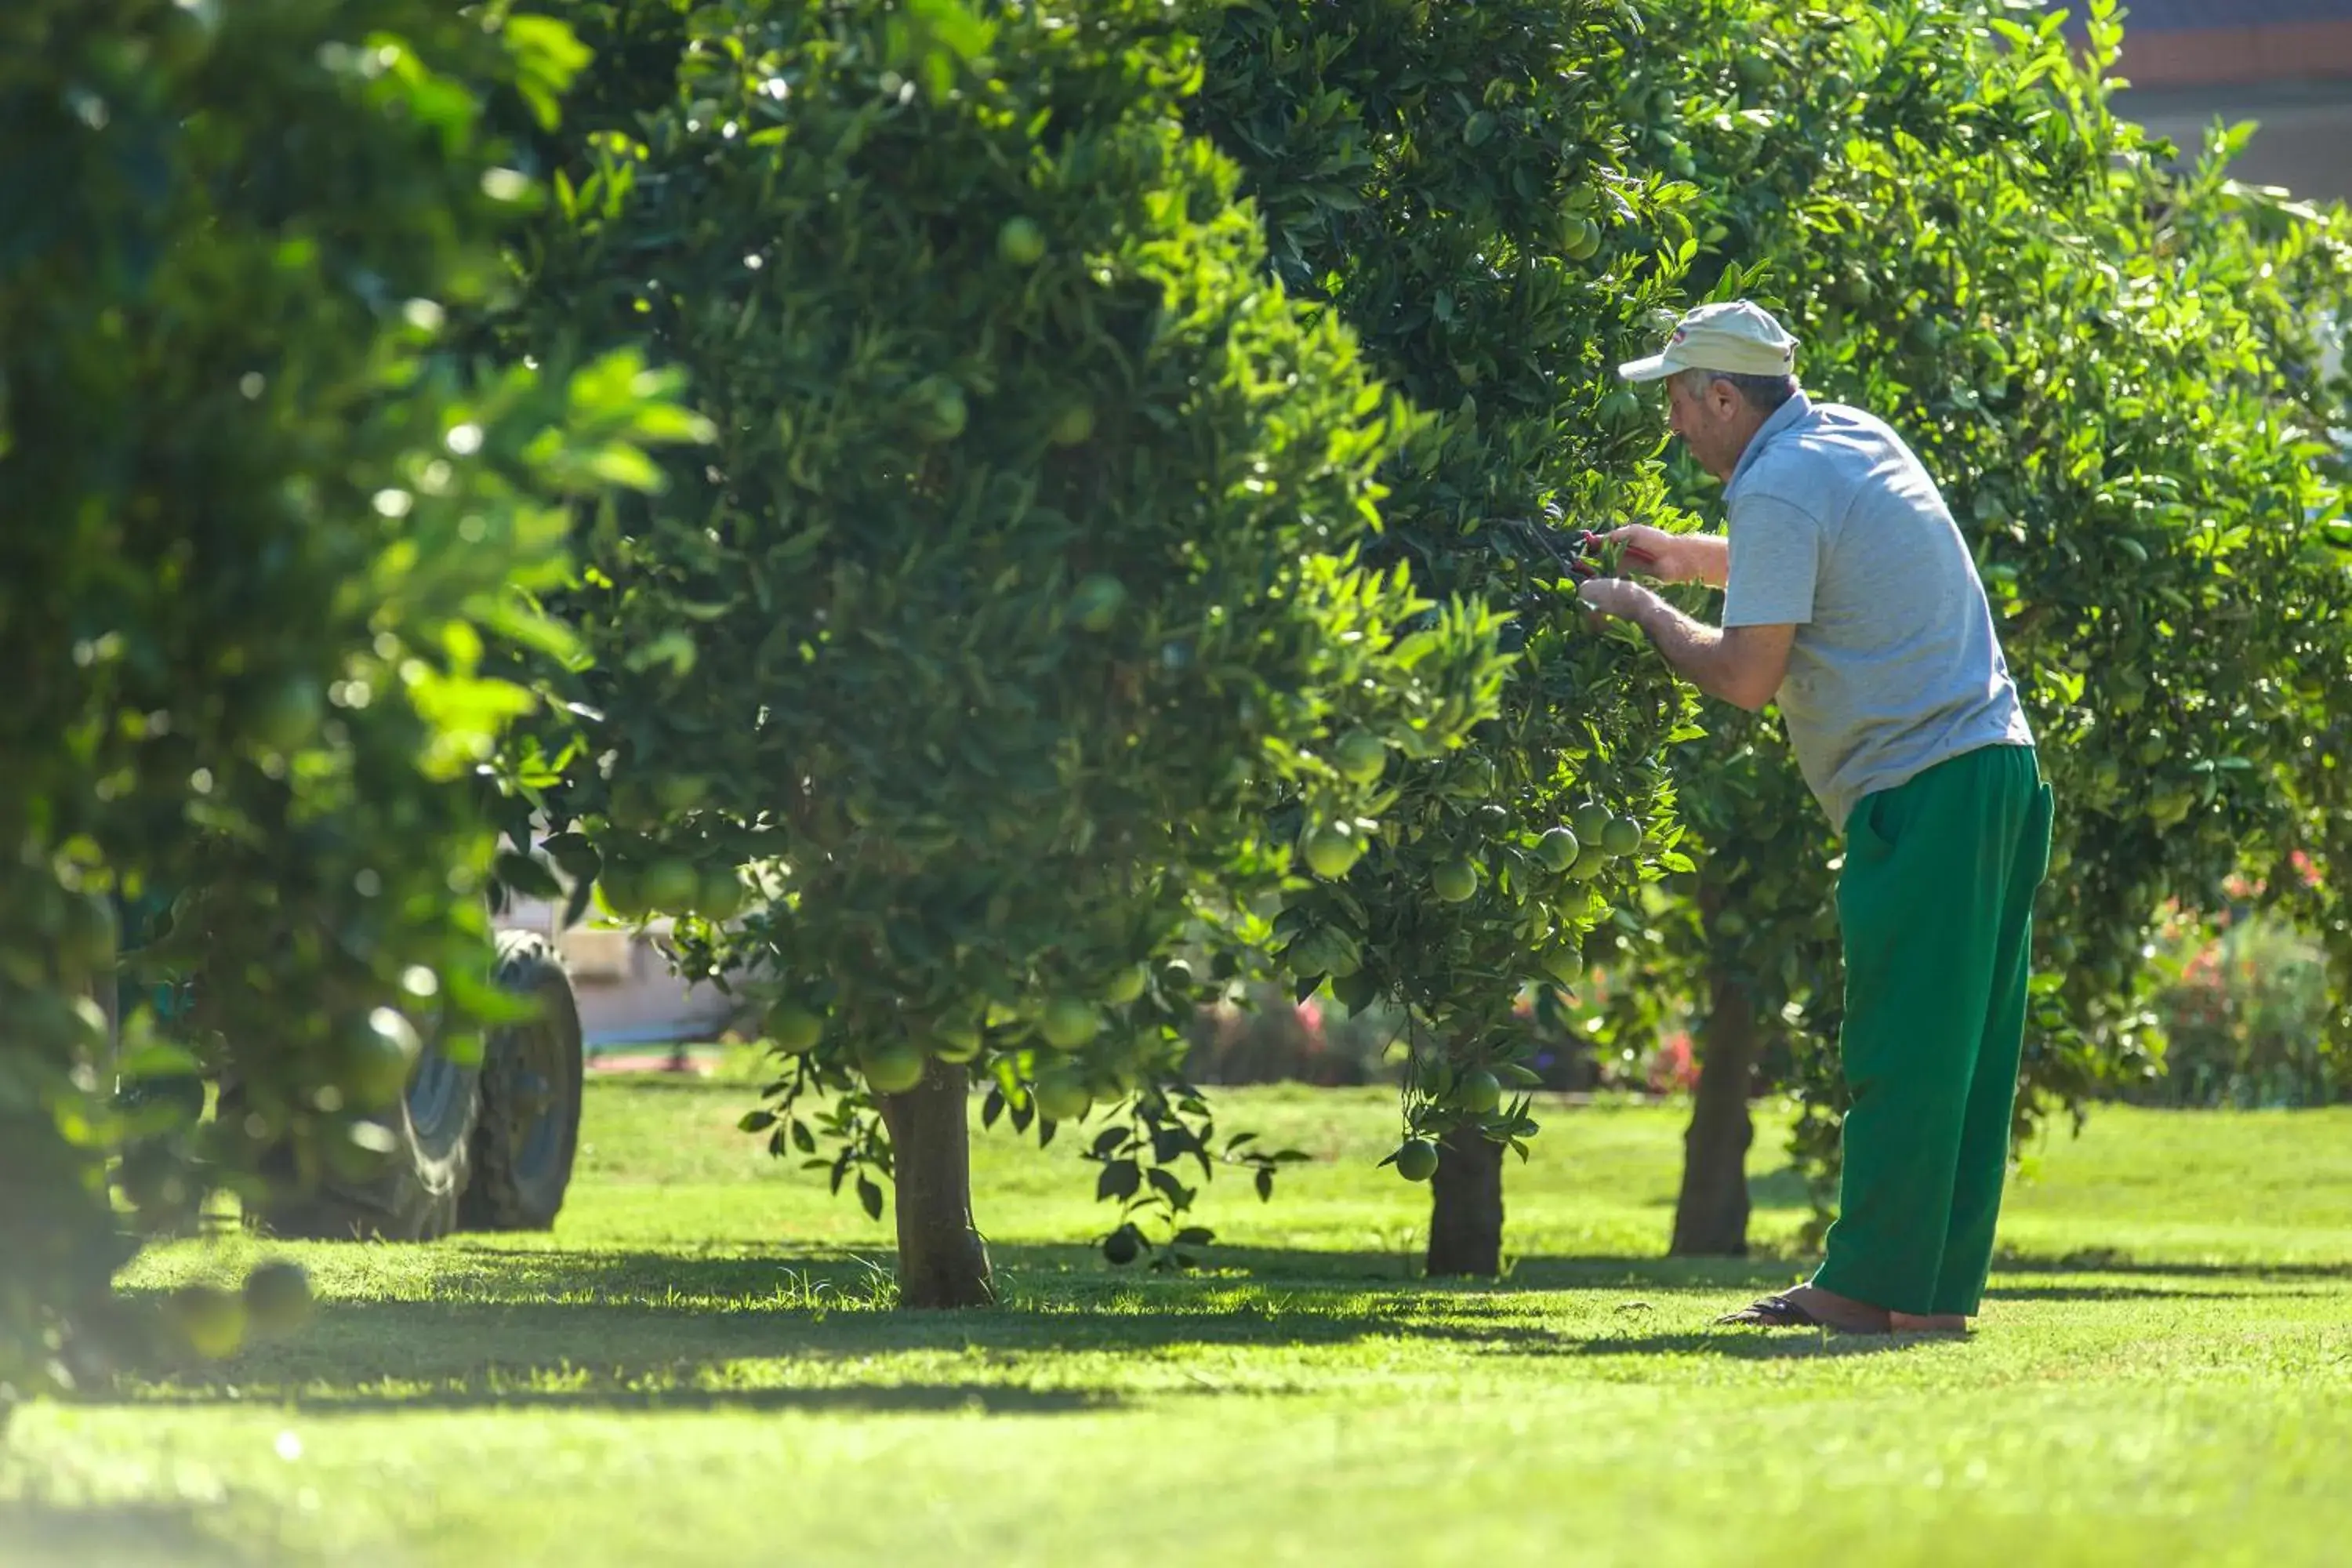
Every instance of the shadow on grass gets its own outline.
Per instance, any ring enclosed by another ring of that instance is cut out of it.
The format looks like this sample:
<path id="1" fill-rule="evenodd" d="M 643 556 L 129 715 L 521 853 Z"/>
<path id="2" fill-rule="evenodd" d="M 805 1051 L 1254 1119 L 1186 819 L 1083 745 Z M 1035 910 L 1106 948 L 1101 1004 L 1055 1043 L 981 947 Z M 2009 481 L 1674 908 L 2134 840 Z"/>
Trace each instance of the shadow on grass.
<path id="1" fill-rule="evenodd" d="M 1154 1394 L 1219 1385 L 1186 1369 L 1192 1352 L 1223 1346 L 1275 1351 L 1380 1342 L 1450 1346 L 1455 1355 L 1595 1356 L 1697 1353 L 1751 1358 L 1879 1352 L 1920 1342 L 1857 1336 L 1683 1331 L 1696 1308 L 1727 1310 L 1801 1271 L 1792 1260 L 1540 1257 L 1521 1260 L 1506 1283 L 1406 1280 L 1394 1255 L 1238 1248 L 1218 1254 L 1214 1271 L 1171 1277 L 1108 1269 L 1090 1247 L 1003 1245 L 992 1248 L 1005 1304 L 993 1310 L 940 1312 L 887 1311 L 887 1258 L 791 1246 L 714 1255 L 498 1247 L 461 1241 L 436 1248 L 425 1299 L 330 1301 L 305 1331 L 260 1342 L 233 1361 L 121 1390 L 113 1398 L 197 1403 L 262 1396 L 327 1410 L 531 1406 L 662 1410 L 954 1411 L 1053 1415 L 1117 1407 L 1128 1396 L 1096 1376 L 1110 1362 L 1146 1369 L 1141 1387 Z M 2281 1270 L 2247 1268 L 2236 1291 L 2221 1268 L 2133 1270 L 2190 1276 L 2170 1288 L 2152 1279 L 2035 1279 L 2031 1263 L 1990 1292 L 1997 1300 L 2066 1301 L 2268 1294 L 2254 1283 Z M 1622 1291 L 1613 1321 L 1563 1326 L 1531 1293 Z M 795 1387 L 736 1386 L 793 1366 Z M 1693 1291 L 1721 1291 L 1720 1303 L 1688 1300 Z"/>
<path id="2" fill-rule="evenodd" d="M 1183 1370 L 1183 1352 L 1212 1347 L 1335 1347 L 1369 1340 L 1450 1344 L 1461 1354 L 1555 1355 L 1581 1348 L 1590 1331 L 1562 1331 L 1525 1300 L 1497 1311 L 1482 1299 L 1549 1289 L 1619 1289 L 1630 1295 L 1696 1287 L 1738 1288 L 1788 1281 L 1788 1266 L 1727 1260 L 1538 1258 L 1522 1262 L 1508 1283 L 1403 1280 L 1393 1256 L 1256 1249 L 1219 1255 L 1215 1272 L 1177 1277 L 1109 1271 L 1089 1247 L 1003 1245 L 992 1249 L 1006 1304 L 985 1311 L 899 1312 L 876 1309 L 883 1259 L 791 1247 L 721 1257 L 620 1250 L 514 1249 L 459 1241 L 437 1249 L 428 1299 L 328 1302 L 306 1329 L 279 1340 L 262 1339 L 238 1358 L 120 1391 L 113 1397 L 186 1403 L 277 1397 L 319 1411 L 492 1406 L 587 1406 L 637 1410 L 961 1410 L 1048 1415 L 1116 1407 L 1118 1391 L 1063 1382 L 1030 1386 L 1053 1361 L 1090 1356 L 1159 1364 L 1207 1388 L 1217 1384 Z M 729 1387 L 747 1363 L 796 1363 L 810 1387 Z M 892 1357 L 915 1358 L 887 1382 L 860 1363 Z"/>
<path id="3" fill-rule="evenodd" d="M 1234 1246 L 1207 1248 L 1197 1270 L 1158 1274 L 1142 1266 L 1112 1269 L 1091 1245 L 990 1244 L 1002 1293 L 1015 1300 L 1033 1299 L 1079 1308 L 1150 1289 L 1181 1307 L 1192 1295 L 1239 1289 L 1314 1295 L 1385 1293 L 1405 1302 L 1496 1290 L 1735 1289 L 1790 1283 L 1805 1272 L 1802 1262 L 1780 1258 L 1530 1257 L 1509 1259 L 1504 1280 L 1428 1279 L 1419 1275 L 1420 1254 Z M 434 1279 L 436 1293 L 478 1301 L 534 1301 L 583 1297 L 665 1306 L 704 1298 L 748 1305 L 854 1306 L 888 1279 L 894 1256 L 786 1244 L 706 1256 L 667 1251 L 514 1249 L 462 1241 L 444 1245 Z"/>
<path id="4" fill-rule="evenodd" d="M 1265 1282 L 1231 1276 L 1157 1279 L 1103 1271 L 1087 1247 L 994 1247 L 1005 1304 L 993 1310 L 907 1313 L 876 1309 L 874 1264 L 840 1252 L 791 1251 L 720 1258 L 626 1251 L 509 1250 L 460 1244 L 443 1249 L 430 1300 L 328 1302 L 302 1331 L 257 1342 L 236 1358 L 100 1397 L 194 1403 L 273 1397 L 319 1410 L 566 1406 L 646 1410 L 790 1410 L 952 1411 L 1051 1415 L 1117 1407 L 1122 1394 L 1077 1380 L 1030 1386 L 1049 1358 L 1096 1356 L 1149 1363 L 1204 1346 L 1328 1346 L 1386 1338 L 1456 1342 L 1471 1353 L 1554 1352 L 1563 1340 L 1539 1324 L 1461 1310 L 1463 1291 L 1443 1288 L 1370 1289 L 1345 1280 Z M 731 1387 L 736 1367 L 750 1362 L 796 1364 L 811 1387 Z M 917 1358 L 890 1381 L 864 1363 L 891 1357 Z"/>
<path id="5" fill-rule="evenodd" d="M 1510 1289 L 1716 1289 L 1745 1291 L 1789 1285 L 1802 1278 L 1808 1268 L 1797 1260 L 1778 1258 L 1537 1257 L 1517 1261 L 1505 1284 Z"/>
<path id="6" fill-rule="evenodd" d="M 2057 1256 L 1996 1253 L 1993 1268 L 1996 1274 L 2081 1274 L 2105 1276 L 2160 1276 L 2185 1279 L 2213 1279 L 2253 1281 L 2312 1279 L 2352 1282 L 2352 1263 L 2292 1262 L 2171 1262 L 2140 1258 L 2117 1249 L 2087 1249 Z"/>
<path id="7" fill-rule="evenodd" d="M 1950 1341 L 1947 1336 L 1860 1334 L 1817 1331 L 1771 1331 L 1740 1329 L 1705 1332 L 1674 1332 L 1591 1340 L 1574 1347 L 1575 1353 L 1585 1356 L 1644 1357 L 1701 1353 L 1748 1361 L 1833 1358 L 1897 1353 Z"/>
<path id="8" fill-rule="evenodd" d="M 1993 1296 L 2095 1299 L 2137 1296 L 2208 1298 L 2336 1293 L 2328 1290 L 2290 1291 L 2276 1288 L 2300 1282 L 2352 1284 L 2352 1264 L 2266 1262 L 2222 1263 L 2136 1259 L 2116 1252 L 2085 1252 L 2063 1257 L 2004 1255 L 1995 1258 Z M 1516 1266 L 1507 1283 L 1513 1288 L 1547 1289 L 1626 1287 L 1750 1289 L 1784 1286 L 1810 1276 L 1818 1259 L 1808 1257 L 1767 1256 L 1752 1258 L 1535 1258 Z M 2093 1283 L 2042 1283 L 2042 1276 L 2091 1276 Z M 2134 1279 L 2177 1281 L 2173 1284 L 2133 1285 Z M 2249 1288 L 2234 1291 L 2218 1288 L 2235 1283 Z"/>
<path id="9" fill-rule="evenodd" d="M 2152 1301 L 2330 1299 L 2340 1297 L 2343 1292 L 2307 1286 L 2283 1285 L 2264 1288 L 2260 1281 L 2247 1279 L 2235 1289 L 2225 1283 L 2218 1286 L 2145 1285 L 2126 1282 L 2079 1284 L 2011 1283 L 1989 1285 L 1984 1295 L 1990 1300 L 2072 1302 L 2107 1301 Z M 2216 1276 L 2224 1279 L 2242 1279 L 2242 1276 Z"/>
<path id="10" fill-rule="evenodd" d="M 1117 1410 L 1129 1402 L 1117 1394 L 1101 1390 L 1053 1390 L 978 1383 L 869 1384 L 813 1388 L 725 1388 L 649 1385 L 641 1372 L 625 1376 L 576 1376 L 572 1386 L 556 1388 L 517 1385 L 505 1378 L 478 1373 L 415 1392 L 297 1392 L 286 1403 L 308 1415 L 466 1410 L 490 1407 L 517 1410 L 594 1408 L 608 1411 L 659 1413 L 771 1413 L 786 1411 L 920 1414 L 1046 1415 Z M 656 1374 L 695 1371 L 688 1366 L 656 1370 Z M 198 1391 L 187 1402 L 205 1402 Z"/>
<path id="11" fill-rule="evenodd" d="M 194 1510 L 184 1504 L 131 1501 L 58 1502 L 37 1500 L 0 1501 L 0 1560 L 13 1568 L 138 1568 L 151 1563 L 160 1568 L 241 1568 L 265 1561 L 259 1554 L 237 1551 L 197 1524 Z"/>

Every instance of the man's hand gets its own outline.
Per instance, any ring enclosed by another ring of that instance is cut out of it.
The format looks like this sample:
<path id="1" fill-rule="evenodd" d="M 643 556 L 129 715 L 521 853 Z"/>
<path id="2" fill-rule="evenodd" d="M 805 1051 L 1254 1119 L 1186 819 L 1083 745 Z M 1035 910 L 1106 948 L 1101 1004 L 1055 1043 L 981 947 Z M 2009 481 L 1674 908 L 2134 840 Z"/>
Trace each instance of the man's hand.
<path id="1" fill-rule="evenodd" d="M 1727 578 L 1727 543 L 1721 536 L 1671 533 L 1652 526 L 1633 524 L 1596 536 L 1602 541 L 1622 545 L 1623 564 L 1643 575 L 1663 582 L 1699 582 L 1720 587 Z"/>
<path id="2" fill-rule="evenodd" d="M 1601 577 L 1583 582 L 1578 588 L 1578 595 L 1581 603 L 1591 612 L 1637 623 L 1647 608 L 1661 604 L 1655 594 L 1642 585 L 1622 578 Z"/>

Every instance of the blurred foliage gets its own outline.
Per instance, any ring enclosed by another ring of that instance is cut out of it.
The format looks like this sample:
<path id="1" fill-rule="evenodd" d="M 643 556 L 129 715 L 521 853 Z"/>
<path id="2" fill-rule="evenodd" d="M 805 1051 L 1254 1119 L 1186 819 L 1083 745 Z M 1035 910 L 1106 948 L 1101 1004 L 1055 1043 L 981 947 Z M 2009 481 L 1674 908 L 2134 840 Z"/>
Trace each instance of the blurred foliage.
<path id="1" fill-rule="evenodd" d="M 2282 917 L 2252 907 L 2253 886 L 2238 880 L 2239 902 L 2207 920 L 2170 908 L 2157 929 L 2147 963 L 2155 984 L 2147 1005 L 2163 1047 L 2158 1062 L 2120 1092 L 2134 1103 L 2178 1107 L 2280 1108 L 2317 1106 L 2352 1100 L 2352 1061 L 2325 1028 L 2330 994 L 2324 950 Z"/>
<path id="2" fill-rule="evenodd" d="M 464 363 L 447 352 L 445 314 L 496 286 L 495 237 L 532 194 L 477 126 L 480 84 L 561 85 L 561 29 L 405 0 L 174 4 L 165 0 L 23 0 L 0 16 L 0 660 L 15 684 L 0 733 L 0 1400 L 153 1348 L 154 1327 L 110 1302 L 110 1278 L 142 1233 L 185 1225 L 211 1186 L 245 1180 L 263 1145 L 287 1148 L 305 1172 L 362 1169 L 378 1155 L 422 1031 L 443 1030 L 457 1052 L 477 1021 L 495 1016 L 484 896 L 493 858 L 474 775 L 528 694 L 484 670 L 487 638 L 567 645 L 527 595 L 561 579 L 566 497 L 635 462 L 656 387 L 625 358 L 581 375 Z M 217 1352 L 241 1331 L 239 1300 L 199 1293 L 175 1302 L 165 1346 Z M 116 1047 L 107 1016 L 119 915 L 139 941 Z M 199 1125 L 203 1076 L 236 1074 L 247 1115 Z"/>

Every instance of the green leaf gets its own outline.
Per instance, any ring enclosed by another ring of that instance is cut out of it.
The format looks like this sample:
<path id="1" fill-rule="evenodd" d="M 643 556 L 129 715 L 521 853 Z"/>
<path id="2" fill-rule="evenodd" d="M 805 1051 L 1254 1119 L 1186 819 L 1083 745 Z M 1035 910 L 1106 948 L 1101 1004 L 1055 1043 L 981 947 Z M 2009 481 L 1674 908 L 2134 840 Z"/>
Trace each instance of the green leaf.
<path id="1" fill-rule="evenodd" d="M 1123 1201 L 1135 1195 L 1141 1186 L 1141 1170 L 1134 1161 L 1118 1161 L 1107 1163 L 1097 1176 L 1097 1201 Z"/>
<path id="2" fill-rule="evenodd" d="M 203 1064 L 190 1048 L 175 1041 L 155 1039 L 124 1054 L 118 1062 L 115 1070 L 124 1079 L 135 1081 L 144 1079 L 192 1076 L 203 1072 Z"/>
<path id="3" fill-rule="evenodd" d="M 550 869 L 534 857 L 510 851 L 499 853 L 494 865 L 494 875 L 501 884 L 525 896 L 549 900 L 561 900 L 567 890 Z"/>

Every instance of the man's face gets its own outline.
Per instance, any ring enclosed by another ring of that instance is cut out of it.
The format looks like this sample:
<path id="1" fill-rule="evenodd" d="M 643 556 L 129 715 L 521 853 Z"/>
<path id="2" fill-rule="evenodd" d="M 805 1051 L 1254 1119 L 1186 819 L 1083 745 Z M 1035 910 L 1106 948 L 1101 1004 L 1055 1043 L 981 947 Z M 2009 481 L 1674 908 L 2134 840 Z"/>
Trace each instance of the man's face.
<path id="1" fill-rule="evenodd" d="M 1717 379 L 1706 382 L 1701 391 L 1689 391 L 1681 374 L 1668 379 L 1669 426 L 1671 433 L 1681 439 L 1702 468 L 1720 480 L 1728 480 L 1757 426 L 1745 402 L 1729 384 Z"/>

